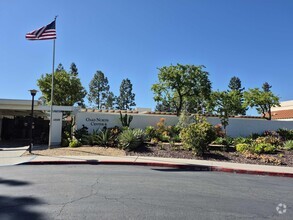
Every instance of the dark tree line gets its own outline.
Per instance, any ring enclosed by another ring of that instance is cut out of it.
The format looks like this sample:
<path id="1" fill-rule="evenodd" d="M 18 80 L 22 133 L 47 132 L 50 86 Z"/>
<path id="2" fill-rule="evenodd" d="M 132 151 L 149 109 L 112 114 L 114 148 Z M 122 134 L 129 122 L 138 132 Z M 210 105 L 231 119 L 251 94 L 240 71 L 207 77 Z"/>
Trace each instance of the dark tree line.
<path id="1" fill-rule="evenodd" d="M 235 76 L 231 78 L 226 91 L 213 91 L 211 82 L 209 79 L 209 74 L 203 65 L 198 66 L 177 64 L 178 65 L 165 66 L 159 69 L 158 78 L 158 82 L 152 85 L 152 90 L 154 93 L 154 99 L 157 103 L 156 110 L 159 111 L 176 112 L 178 116 L 183 112 L 206 114 L 217 114 L 220 118 L 223 125 L 227 124 L 228 117 L 232 115 L 245 115 L 248 107 L 254 107 L 264 118 L 271 119 L 271 107 L 279 106 L 279 97 L 273 94 L 271 87 L 267 82 L 263 84 L 262 89 L 256 88 L 245 90 L 239 78 Z M 54 74 L 54 94 L 53 105 L 61 105 L 70 106 L 77 104 L 85 106 L 84 99 L 86 96 L 93 107 L 99 109 L 112 109 L 131 110 L 135 105 L 135 95 L 133 92 L 133 86 L 131 82 L 128 78 L 122 80 L 119 92 L 117 96 L 111 91 L 108 79 L 102 71 L 97 70 L 89 84 L 89 94 L 85 89 L 81 83 L 76 65 L 72 63 L 68 72 L 64 68 L 62 64 L 59 64 Z M 40 99 L 47 103 L 51 103 L 51 74 L 44 74 L 38 79 L 37 83 L 43 96 Z"/>
<path id="2" fill-rule="evenodd" d="M 156 111 L 176 112 L 178 116 L 183 112 L 205 114 L 217 114 L 221 120 L 224 127 L 228 124 L 228 117 L 230 116 L 245 115 L 248 107 L 255 107 L 258 112 L 265 118 L 271 120 L 271 107 L 278 106 L 279 104 L 279 97 L 275 95 L 271 92 L 271 86 L 267 82 L 263 84 L 262 89 L 257 88 L 246 91 L 244 87 L 242 87 L 241 80 L 235 76 L 230 79 L 227 90 L 223 91 L 212 91 L 212 85 L 209 79 L 209 73 L 206 71 L 204 66 L 184 65 L 178 64 L 175 66 L 166 66 L 158 69 L 158 83 L 153 84 L 152 89 L 154 93 L 154 100 L 157 102 Z"/>
<path id="3" fill-rule="evenodd" d="M 101 109 L 103 108 L 108 109 L 112 109 L 131 110 L 135 105 L 135 95 L 132 91 L 133 86 L 131 82 L 128 78 L 122 80 L 120 87 L 120 92 L 118 96 L 115 96 L 113 92 L 110 91 L 110 87 L 108 79 L 103 72 L 98 70 L 94 75 L 89 85 L 89 94 L 82 85 L 80 79 L 78 75 L 78 70 L 75 64 L 76 63 L 72 63 L 68 72 L 65 70 L 62 64 L 59 64 L 55 71 L 54 76 L 54 91 L 53 104 L 56 105 L 72 106 L 76 104 L 86 107 L 85 106 L 84 98 L 87 97 L 89 101 L 94 108 Z M 49 104 L 51 103 L 51 84 L 52 74 L 48 74 L 43 75 L 37 80 L 37 84 L 42 94 L 40 98 L 44 103 Z"/>

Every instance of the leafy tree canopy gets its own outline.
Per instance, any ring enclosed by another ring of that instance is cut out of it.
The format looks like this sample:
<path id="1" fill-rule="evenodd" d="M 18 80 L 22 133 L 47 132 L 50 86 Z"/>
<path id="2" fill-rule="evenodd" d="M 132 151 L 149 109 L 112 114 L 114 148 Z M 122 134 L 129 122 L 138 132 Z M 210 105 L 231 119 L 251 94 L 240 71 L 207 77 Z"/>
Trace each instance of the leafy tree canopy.
<path id="1" fill-rule="evenodd" d="M 274 93 L 270 91 L 271 86 L 267 83 L 264 83 L 261 90 L 258 88 L 249 89 L 248 91 L 244 92 L 245 104 L 251 107 L 255 107 L 259 114 L 262 114 L 265 119 L 271 120 L 271 107 L 280 106 L 279 97 L 273 94 Z"/>
<path id="2" fill-rule="evenodd" d="M 184 106 L 185 106 L 193 100 L 194 100 L 194 103 L 201 104 L 206 103 L 203 101 L 209 99 L 211 91 L 211 83 L 208 77 L 208 72 L 204 71 L 205 66 L 185 65 L 178 64 L 175 66 L 166 66 L 159 68 L 159 72 L 158 76 L 159 82 L 152 85 L 152 90 L 154 93 L 154 100 L 157 102 L 161 102 L 165 101 L 170 106 L 175 109 L 178 117 Z M 191 106 L 188 110 L 195 112 L 200 108 L 203 110 L 204 106 Z"/>
<path id="3" fill-rule="evenodd" d="M 79 102 L 82 103 L 84 102 L 84 98 L 87 93 L 82 85 L 80 80 L 77 75 L 73 75 L 65 71 L 61 63 L 59 65 L 54 74 L 54 92 L 53 103 L 54 105 L 73 106 L 74 104 Z M 43 75 L 37 80 L 37 84 L 39 88 L 42 93 L 44 101 L 47 103 L 51 103 L 51 86 L 52 74 L 48 74 Z"/>

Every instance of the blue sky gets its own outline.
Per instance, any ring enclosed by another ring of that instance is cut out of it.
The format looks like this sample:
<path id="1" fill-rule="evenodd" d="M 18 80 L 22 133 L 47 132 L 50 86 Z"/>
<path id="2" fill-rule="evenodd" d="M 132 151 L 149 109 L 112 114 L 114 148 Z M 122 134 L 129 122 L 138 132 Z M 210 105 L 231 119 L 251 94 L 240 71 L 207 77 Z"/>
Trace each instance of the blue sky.
<path id="1" fill-rule="evenodd" d="M 210 79 L 214 90 L 226 90 L 231 77 L 238 76 L 245 88 L 261 87 L 263 83 L 267 81 L 273 86 L 271 91 L 280 96 L 281 101 L 293 99 L 292 85 L 293 81 L 292 67 L 293 57 L 293 0 L 130 0 L 53 0 L 49 1 L 29 0 L 24 1 L 10 0 L 0 0 L 0 23 L 2 31 L 0 38 L 0 61 L 1 75 L 0 98 L 23 99 L 31 99 L 28 89 L 37 88 L 36 81 L 42 74 L 52 72 L 52 40 L 42 41 L 28 41 L 24 38 L 26 33 L 49 23 L 57 16 L 56 65 L 61 62 L 67 70 L 72 62 L 76 63 L 83 86 L 88 90 L 88 84 L 97 70 L 103 71 L 108 78 L 112 90 L 117 96 L 122 79 L 129 78 L 133 85 L 133 91 L 136 95 L 136 103 L 138 107 L 156 107 L 150 87 L 157 81 L 158 67 L 179 63 L 184 64 L 205 65 L 207 70 L 210 74 Z"/>

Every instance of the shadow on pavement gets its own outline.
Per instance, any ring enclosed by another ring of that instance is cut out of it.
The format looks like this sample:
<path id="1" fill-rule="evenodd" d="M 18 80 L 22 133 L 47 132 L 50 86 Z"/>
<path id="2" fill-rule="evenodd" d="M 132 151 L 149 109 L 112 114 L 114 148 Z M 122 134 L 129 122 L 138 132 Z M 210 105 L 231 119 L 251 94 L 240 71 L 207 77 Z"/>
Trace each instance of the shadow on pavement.
<path id="1" fill-rule="evenodd" d="M 16 197 L 4 196 L 0 196 L 0 219 L 7 220 L 13 220 L 28 219 L 32 220 L 47 219 L 44 217 L 46 216 L 41 213 L 36 212 L 32 210 L 32 206 L 35 206 L 43 204 L 42 200 L 31 197 Z"/>
<path id="2" fill-rule="evenodd" d="M 28 145 L 27 141 L 2 141 L 4 140 L 0 141 L 0 148 L 12 148 L 23 147 Z"/>
<path id="3" fill-rule="evenodd" d="M 31 183 L 23 181 L 15 180 L 6 179 L 0 178 L 0 184 L 3 184 L 11 186 L 19 186 L 30 185 Z"/>
<path id="4" fill-rule="evenodd" d="M 195 172 L 195 171 L 199 172 L 203 172 L 210 171 L 210 167 L 208 166 L 203 166 L 197 165 L 195 166 L 191 166 L 170 168 L 153 168 L 151 169 L 155 171 L 168 172 Z"/>
<path id="5" fill-rule="evenodd" d="M 40 219 L 46 219 L 44 214 L 33 211 L 32 208 L 45 203 L 42 200 L 31 197 L 24 196 L 20 197 L 8 196 L 4 195 L 0 195 L 0 219 L 7 220 L 12 220 L 27 219 L 31 220 Z M 31 185 L 32 183 L 25 181 L 6 179 L 0 178 L 0 184 L 2 184 L 10 186 L 20 186 Z"/>

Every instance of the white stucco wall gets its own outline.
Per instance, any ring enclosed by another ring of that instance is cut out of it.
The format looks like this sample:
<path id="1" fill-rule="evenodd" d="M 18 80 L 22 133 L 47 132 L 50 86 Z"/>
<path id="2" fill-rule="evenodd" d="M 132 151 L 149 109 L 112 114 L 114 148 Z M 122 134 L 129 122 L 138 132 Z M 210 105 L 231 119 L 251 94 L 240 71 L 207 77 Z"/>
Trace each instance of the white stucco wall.
<path id="1" fill-rule="evenodd" d="M 76 127 L 77 129 L 82 128 L 82 125 L 88 127 L 88 130 L 91 134 L 93 130 L 94 130 L 103 128 L 104 126 L 111 127 L 117 126 L 121 126 L 120 117 L 120 115 L 116 113 L 115 114 L 111 113 L 107 113 L 81 112 L 77 112 L 76 117 Z M 157 115 L 135 114 L 127 114 L 133 116 L 133 119 L 129 126 L 132 128 L 139 128 L 143 129 L 147 127 L 148 126 L 154 126 L 159 122 L 160 118 L 165 118 L 166 120 L 166 124 L 169 125 L 176 125 L 179 119 L 175 116 L 165 115 Z"/>
<path id="2" fill-rule="evenodd" d="M 233 137 L 244 136 L 248 136 L 253 133 L 261 133 L 267 130 L 277 130 L 278 128 L 282 128 L 293 129 L 293 121 L 282 121 L 274 120 L 270 121 L 263 119 L 237 118 L 229 118 L 229 125 L 227 128 L 227 132 L 229 136 Z M 94 130 L 103 128 L 104 126 L 111 127 L 117 126 L 121 126 L 120 115 L 116 113 L 78 112 L 76 115 L 76 128 L 78 129 L 82 127 L 82 125 L 88 127 L 90 134 Z M 178 117 L 173 115 L 166 115 L 144 114 L 127 114 L 129 115 L 133 115 L 133 120 L 130 125 L 130 127 L 135 128 L 139 128 L 143 129 L 149 126 L 155 126 L 159 122 L 160 118 L 166 118 L 166 125 L 176 125 L 178 121 Z M 220 124 L 220 120 L 216 117 L 208 117 L 207 119 L 212 125 Z"/>
<path id="3" fill-rule="evenodd" d="M 263 119 L 238 118 L 230 118 L 229 120 L 229 124 L 227 127 L 227 134 L 232 137 L 236 137 L 241 136 L 245 137 L 248 136 L 253 133 L 261 133 L 267 130 L 276 130 L 280 128 L 282 128 L 293 129 L 293 121 L 287 121 L 271 120 L 271 121 Z M 220 124 L 220 120 L 215 117 L 211 117 L 207 119 L 212 125 Z"/>

